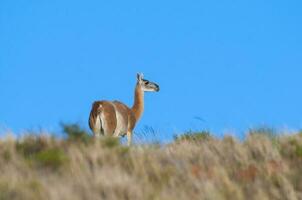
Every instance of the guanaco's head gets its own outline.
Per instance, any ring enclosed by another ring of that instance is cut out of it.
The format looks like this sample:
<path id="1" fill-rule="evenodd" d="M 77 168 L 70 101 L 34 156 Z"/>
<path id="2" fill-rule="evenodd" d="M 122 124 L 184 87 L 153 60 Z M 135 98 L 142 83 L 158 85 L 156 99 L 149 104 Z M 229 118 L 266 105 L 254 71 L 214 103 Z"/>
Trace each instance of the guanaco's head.
<path id="1" fill-rule="evenodd" d="M 138 86 L 140 86 L 143 91 L 153 92 L 157 92 L 161 89 L 159 87 L 156 83 L 146 80 L 147 79 L 143 79 L 143 74 L 139 73 L 137 75 L 137 82 Z"/>

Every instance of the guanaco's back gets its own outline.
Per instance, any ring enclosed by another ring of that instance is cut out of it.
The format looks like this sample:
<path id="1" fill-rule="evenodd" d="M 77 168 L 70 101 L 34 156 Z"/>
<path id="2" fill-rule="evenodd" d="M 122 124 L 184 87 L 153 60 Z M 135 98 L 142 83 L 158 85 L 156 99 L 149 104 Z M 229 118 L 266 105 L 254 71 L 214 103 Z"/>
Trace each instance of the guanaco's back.
<path id="1" fill-rule="evenodd" d="M 129 108 L 124 104 L 118 101 L 97 101 L 93 103 L 91 113 L 90 112 L 89 125 L 93 131 L 96 136 L 103 135 L 113 136 L 117 137 L 126 135 L 127 131 L 132 131 L 135 125 L 136 121 L 133 113 L 130 108 Z"/>

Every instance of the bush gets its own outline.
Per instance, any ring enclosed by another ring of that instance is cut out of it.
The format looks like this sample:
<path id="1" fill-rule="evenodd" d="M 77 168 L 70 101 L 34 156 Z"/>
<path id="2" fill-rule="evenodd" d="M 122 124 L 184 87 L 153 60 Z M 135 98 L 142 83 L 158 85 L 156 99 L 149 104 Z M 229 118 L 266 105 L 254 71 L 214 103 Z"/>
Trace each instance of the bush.
<path id="1" fill-rule="evenodd" d="M 13 184 L 8 181 L 7 182 L 3 181 L 0 182 L 0 200 L 36 200 L 43 199 L 45 192 L 40 182 L 33 180 L 22 180 L 17 184 Z"/>
<path id="2" fill-rule="evenodd" d="M 177 141 L 193 141 L 195 142 L 207 140 L 211 138 L 212 138 L 212 137 L 209 131 L 205 131 L 195 132 L 189 131 L 189 132 L 182 134 L 184 135 L 174 136 L 174 140 Z"/>
<path id="3" fill-rule="evenodd" d="M 45 140 L 45 138 L 37 136 L 29 135 L 27 136 L 26 136 L 20 140 L 17 140 L 16 144 L 16 148 L 19 153 L 23 154 L 26 158 L 30 157 L 35 154 L 49 147 L 49 142 Z"/>
<path id="4" fill-rule="evenodd" d="M 265 126 L 260 126 L 260 127 L 252 129 L 249 129 L 249 135 L 254 136 L 260 135 L 258 136 L 264 136 L 268 138 L 272 143 L 274 147 L 279 148 L 279 143 L 278 139 L 280 135 L 280 133 L 274 128 L 269 127 Z"/>
<path id="5" fill-rule="evenodd" d="M 276 129 L 269 127 L 265 126 L 261 126 L 261 127 L 250 129 L 249 130 L 249 134 L 252 135 L 263 135 L 269 138 L 270 139 L 275 139 L 280 135 L 276 130 Z"/>
<path id="6" fill-rule="evenodd" d="M 68 160 L 68 158 L 64 151 L 62 149 L 54 148 L 52 149 L 50 149 L 44 150 L 36 154 L 32 157 L 34 161 L 36 161 L 39 166 L 43 167 L 47 167 L 53 169 L 57 169 L 67 162 Z"/>
<path id="7" fill-rule="evenodd" d="M 100 139 L 102 146 L 109 148 L 111 148 L 119 146 L 120 144 L 119 138 L 112 137 L 108 136 L 104 136 L 100 138 Z"/>
<path id="8" fill-rule="evenodd" d="M 18 140 L 17 139 L 16 146 L 17 152 L 19 152 L 28 162 L 28 164 L 32 165 L 36 165 L 44 167 L 48 167 L 52 169 L 56 169 L 64 164 L 67 159 L 67 157 L 62 147 L 59 147 L 57 142 L 50 138 L 46 138 L 45 136 L 40 136 L 30 135 Z"/>
<path id="9" fill-rule="evenodd" d="M 82 142 L 86 144 L 90 143 L 92 141 L 92 137 L 91 135 L 87 133 L 87 131 L 82 128 L 77 124 L 63 124 L 65 123 L 61 124 L 62 128 L 63 128 L 63 132 L 67 135 L 67 140 L 69 141 L 78 142 Z"/>

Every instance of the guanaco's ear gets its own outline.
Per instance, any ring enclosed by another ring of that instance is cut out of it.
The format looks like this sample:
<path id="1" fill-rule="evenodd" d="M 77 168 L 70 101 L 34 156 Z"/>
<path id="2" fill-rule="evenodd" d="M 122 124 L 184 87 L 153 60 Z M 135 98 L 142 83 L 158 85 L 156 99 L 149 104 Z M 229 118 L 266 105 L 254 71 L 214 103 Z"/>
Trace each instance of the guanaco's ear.
<path id="1" fill-rule="evenodd" d="M 143 74 L 141 73 L 137 73 L 137 80 L 138 82 L 142 81 L 143 77 Z"/>

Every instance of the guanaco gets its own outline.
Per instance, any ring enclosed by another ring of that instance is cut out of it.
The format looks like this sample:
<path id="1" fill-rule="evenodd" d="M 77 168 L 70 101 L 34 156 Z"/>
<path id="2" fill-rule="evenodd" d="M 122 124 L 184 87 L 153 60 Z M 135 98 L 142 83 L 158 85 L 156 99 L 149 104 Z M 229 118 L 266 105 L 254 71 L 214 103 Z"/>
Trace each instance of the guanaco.
<path id="1" fill-rule="evenodd" d="M 92 105 L 92 107 L 89 118 L 89 125 L 95 137 L 98 137 L 102 135 L 109 136 L 118 137 L 127 135 L 127 144 L 131 145 L 133 129 L 141 117 L 143 113 L 144 109 L 144 92 L 159 92 L 159 87 L 156 83 L 143 79 L 143 74 L 137 73 L 137 82 L 135 88 L 134 102 L 131 108 L 119 101 L 108 101 L 104 100 L 100 101 L 95 101 Z"/>

